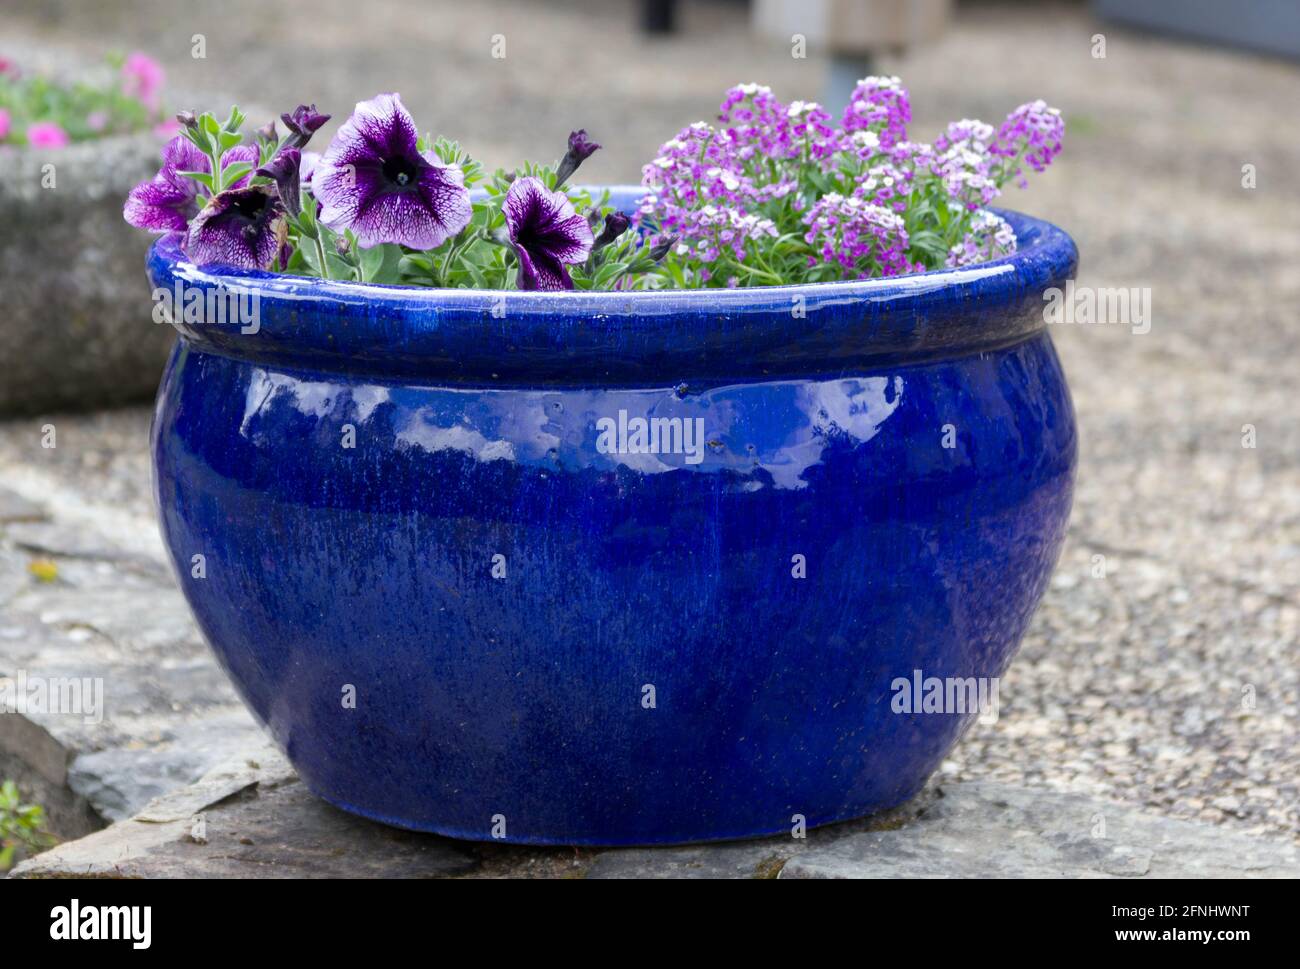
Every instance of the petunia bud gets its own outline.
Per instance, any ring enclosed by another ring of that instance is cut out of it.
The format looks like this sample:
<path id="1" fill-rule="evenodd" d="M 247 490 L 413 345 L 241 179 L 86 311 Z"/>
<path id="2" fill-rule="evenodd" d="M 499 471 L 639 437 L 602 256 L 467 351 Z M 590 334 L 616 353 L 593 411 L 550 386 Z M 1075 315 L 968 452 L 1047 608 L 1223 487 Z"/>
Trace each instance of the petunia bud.
<path id="1" fill-rule="evenodd" d="M 297 148 L 287 147 L 280 150 L 267 164 L 256 171 L 257 175 L 270 178 L 275 181 L 281 202 L 290 215 L 297 216 L 300 211 L 300 177 L 301 153 Z"/>
<path id="2" fill-rule="evenodd" d="M 350 244 L 346 236 L 342 235 L 337 235 L 334 239 L 334 245 L 335 249 L 340 256 L 347 256 L 351 248 Z"/>
<path id="3" fill-rule="evenodd" d="M 186 110 L 182 110 L 175 115 L 176 120 L 185 128 L 193 129 L 198 127 L 197 118 L 193 111 Z"/>
<path id="4" fill-rule="evenodd" d="M 332 116 L 316 112 L 315 104 L 309 105 L 300 105 L 293 112 L 281 114 L 281 119 L 291 134 L 286 145 L 300 149 L 308 143 L 315 131 L 325 124 Z"/>
<path id="5" fill-rule="evenodd" d="M 564 184 L 585 160 L 602 146 L 589 140 L 585 128 L 570 133 L 568 141 L 568 149 L 557 166 L 555 187 L 558 188 Z"/>
<path id="6" fill-rule="evenodd" d="M 650 251 L 651 258 L 656 262 L 662 261 L 671 250 L 678 240 L 678 236 L 669 236 L 662 239 L 653 246 Z"/>
<path id="7" fill-rule="evenodd" d="M 264 125 L 256 130 L 256 136 L 262 141 L 274 145 L 278 143 L 278 132 L 273 118 Z"/>
<path id="8" fill-rule="evenodd" d="M 593 245 L 593 251 L 597 251 L 614 242 L 630 227 L 630 219 L 625 215 L 619 212 L 614 212 L 606 216 L 603 229 L 596 238 Z"/>

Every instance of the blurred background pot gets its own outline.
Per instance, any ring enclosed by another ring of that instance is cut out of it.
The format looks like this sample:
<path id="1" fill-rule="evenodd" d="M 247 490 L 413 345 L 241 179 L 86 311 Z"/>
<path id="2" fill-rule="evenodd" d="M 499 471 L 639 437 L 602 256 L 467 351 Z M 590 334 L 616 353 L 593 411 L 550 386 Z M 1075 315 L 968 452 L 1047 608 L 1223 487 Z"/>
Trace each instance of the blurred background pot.
<path id="1" fill-rule="evenodd" d="M 185 323 L 159 392 L 153 432 L 155 486 L 163 536 L 198 624 L 248 704 L 318 796 L 377 821 L 469 839 L 582 844 L 674 843 L 779 833 L 883 810 L 913 796 L 977 714 L 976 708 L 932 710 L 905 693 L 919 677 L 997 682 L 1044 591 L 1064 538 L 1073 489 L 1077 437 L 1069 395 L 1043 319 L 1043 291 L 1074 275 L 1076 247 L 1049 223 L 1006 212 L 1022 242 L 1016 255 L 969 269 L 857 282 L 736 290 L 538 294 L 407 289 L 194 268 L 169 236 L 155 245 L 147 267 L 154 287 L 253 296 L 256 322 Z M 635 420 L 676 421 L 681 433 L 648 454 L 633 443 Z M 640 190 L 618 189 L 612 198 L 629 211 Z"/>
<path id="2" fill-rule="evenodd" d="M 156 174 L 162 141 L 157 134 L 147 132 L 72 144 L 64 148 L 0 147 L 0 402 L 0 414 L 21 414 L 63 409 L 84 409 L 148 398 L 155 388 L 174 335 L 170 327 L 152 325 L 150 296 L 139 284 L 139 275 L 151 238 L 123 222 L 122 205 L 130 188 Z"/>

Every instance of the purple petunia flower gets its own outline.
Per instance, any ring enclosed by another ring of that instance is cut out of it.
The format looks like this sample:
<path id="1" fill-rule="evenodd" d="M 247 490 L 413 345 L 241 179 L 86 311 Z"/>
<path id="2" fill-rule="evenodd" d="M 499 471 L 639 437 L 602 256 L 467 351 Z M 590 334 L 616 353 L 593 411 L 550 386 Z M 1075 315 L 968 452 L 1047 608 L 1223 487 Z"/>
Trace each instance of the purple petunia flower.
<path id="1" fill-rule="evenodd" d="M 180 173 L 187 171 L 208 173 L 211 168 L 209 160 L 196 146 L 183 136 L 176 136 L 163 148 L 163 167 L 151 181 L 139 184 L 130 192 L 124 206 L 124 218 L 132 226 L 158 232 L 185 231 L 190 220 L 198 212 L 200 195 L 207 196 L 207 189 Z M 241 145 L 231 149 L 222 156 L 222 169 L 236 162 L 257 163 L 257 146 Z M 247 174 L 227 188 L 241 188 L 249 180 Z"/>
<path id="2" fill-rule="evenodd" d="M 301 152 L 300 173 L 300 181 L 310 186 L 316 169 L 321 159 L 321 154 L 316 152 L 306 151 Z"/>
<path id="3" fill-rule="evenodd" d="M 308 143 L 314 133 L 330 119 L 331 115 L 318 113 L 313 105 L 299 105 L 293 112 L 281 114 L 281 119 L 289 130 L 290 136 L 287 146 L 301 149 Z M 274 131 L 274 121 L 270 125 Z"/>
<path id="4" fill-rule="evenodd" d="M 284 147 L 267 164 L 256 170 L 255 174 L 275 180 L 280 200 L 290 214 L 296 216 L 300 210 L 300 177 L 302 162 L 302 154 L 298 148 Z"/>
<path id="5" fill-rule="evenodd" d="M 591 251 L 594 241 L 590 225 L 562 192 L 552 192 L 536 177 L 523 177 L 515 180 L 508 189 L 503 208 L 510 238 L 519 261 L 518 288 L 526 290 L 554 290 L 573 289 L 573 284 L 564 265 L 583 262 Z"/>
<path id="6" fill-rule="evenodd" d="M 211 200 L 191 223 L 184 247 L 186 254 L 198 265 L 216 263 L 238 268 L 269 269 L 281 253 L 286 240 L 287 229 L 285 210 L 278 197 L 264 185 L 225 190 Z"/>
<path id="7" fill-rule="evenodd" d="M 469 193 L 463 186 L 463 173 L 456 165 L 445 165 L 431 152 L 420 152 L 415 124 L 396 94 L 384 94 L 358 104 L 354 115 L 341 127 L 317 165 L 311 181 L 313 193 L 322 206 L 320 221 L 336 230 L 351 229 L 360 246 L 368 248 L 383 243 L 398 243 L 413 249 L 433 249 L 468 225 L 472 215 Z"/>
<path id="8" fill-rule="evenodd" d="M 563 185 L 585 160 L 602 147 L 589 139 L 584 128 L 570 133 L 568 140 L 568 148 L 565 154 L 557 166 L 555 184 L 557 188 Z"/>

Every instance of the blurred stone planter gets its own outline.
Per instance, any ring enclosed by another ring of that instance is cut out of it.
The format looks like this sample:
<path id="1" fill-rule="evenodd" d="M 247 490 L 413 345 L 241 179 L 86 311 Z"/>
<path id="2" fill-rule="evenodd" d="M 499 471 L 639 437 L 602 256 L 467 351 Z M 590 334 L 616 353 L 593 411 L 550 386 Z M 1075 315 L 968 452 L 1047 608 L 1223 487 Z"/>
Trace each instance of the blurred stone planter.
<path id="1" fill-rule="evenodd" d="M 150 296 L 139 286 L 139 276 L 151 239 L 122 221 L 122 203 L 131 186 L 152 176 L 158 168 L 161 140 L 153 132 L 76 144 L 62 149 L 0 148 L 0 378 L 0 414 L 18 414 L 61 409 L 83 409 L 150 398 L 173 340 L 173 328 L 152 324 Z"/>

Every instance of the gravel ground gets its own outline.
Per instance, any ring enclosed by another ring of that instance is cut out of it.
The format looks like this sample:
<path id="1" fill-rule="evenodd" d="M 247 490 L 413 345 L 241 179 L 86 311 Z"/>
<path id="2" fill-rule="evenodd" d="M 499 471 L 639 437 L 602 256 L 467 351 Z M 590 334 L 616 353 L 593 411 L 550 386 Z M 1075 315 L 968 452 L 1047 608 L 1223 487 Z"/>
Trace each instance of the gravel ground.
<path id="1" fill-rule="evenodd" d="M 1115 798 L 1170 815 L 1297 837 L 1300 827 L 1300 435 L 1293 404 L 1300 342 L 1300 196 L 1292 176 L 1298 140 L 1290 120 L 1300 99 L 1300 68 L 1293 64 L 1153 39 L 1094 22 L 1082 8 L 980 6 L 966 8 L 941 43 L 878 65 L 905 78 L 916 108 L 915 135 L 929 138 L 950 117 L 998 118 L 1017 103 L 1040 95 L 1063 109 L 1069 125 L 1066 152 L 1015 206 L 1055 220 L 1074 234 L 1084 256 L 1079 285 L 1150 288 L 1152 326 L 1066 326 L 1055 332 L 1082 425 L 1080 479 L 1070 536 L 1057 576 L 1003 685 L 1000 721 L 973 729 L 942 769 L 953 778 L 989 778 Z M 688 4 L 682 36 L 652 43 L 633 34 L 631 4 L 555 3 L 545 8 L 505 0 L 430 8 L 413 0 L 377 0 L 363 8 L 337 0 L 270 6 L 238 0 L 199 14 L 148 0 L 133 4 L 46 4 L 45 13 L 0 15 L 4 48 L 137 46 L 159 53 L 182 90 L 284 106 L 308 96 L 341 120 L 353 102 L 378 90 L 399 89 L 419 122 L 459 138 L 491 165 L 556 153 L 568 128 L 584 124 L 607 146 L 583 171 L 593 181 L 634 180 L 642 161 L 683 122 L 709 115 L 727 85 L 761 78 L 787 98 L 819 96 L 824 62 L 815 54 L 802 61 L 742 30 L 742 8 L 728 3 Z M 58 418 L 58 450 L 39 448 L 41 417 L 0 426 L 0 485 L 53 497 L 125 543 L 152 544 L 147 455 L 147 409 Z M 207 36 L 207 60 L 189 58 L 192 34 Z M 507 58 L 488 56 L 494 33 L 507 36 Z M 1096 32 L 1107 34 L 1106 59 L 1089 54 Z M 1256 165 L 1258 188 L 1241 187 L 1244 164 Z M 1256 447 L 1241 444 L 1247 424 L 1255 429 Z"/>

